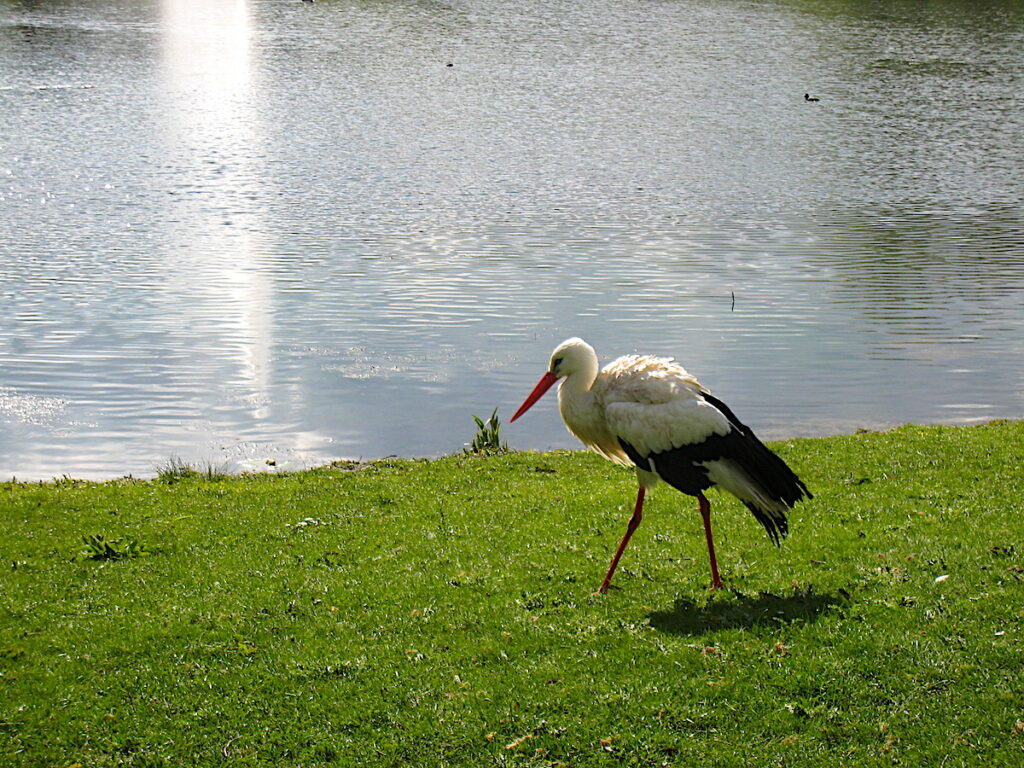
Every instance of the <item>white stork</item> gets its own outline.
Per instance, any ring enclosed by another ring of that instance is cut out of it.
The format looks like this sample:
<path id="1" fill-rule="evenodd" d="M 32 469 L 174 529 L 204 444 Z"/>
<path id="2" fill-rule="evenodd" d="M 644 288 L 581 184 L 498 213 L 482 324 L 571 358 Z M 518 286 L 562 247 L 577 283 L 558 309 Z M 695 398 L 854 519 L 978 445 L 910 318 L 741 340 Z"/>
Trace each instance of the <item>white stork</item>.
<path id="1" fill-rule="evenodd" d="M 784 461 L 769 449 L 728 408 L 673 359 L 646 355 L 626 355 L 613 361 L 600 371 L 596 351 L 582 339 L 572 337 L 559 345 L 552 354 L 548 370 L 509 422 L 521 417 L 555 382 L 561 380 L 558 392 L 559 411 L 569 431 L 591 449 L 614 462 L 635 467 L 639 485 L 634 512 L 598 592 L 606 591 L 622 554 L 641 519 L 644 494 L 660 480 L 697 499 L 704 524 L 712 574 L 712 589 L 721 589 L 710 522 L 710 504 L 703 491 L 717 485 L 739 498 L 751 511 L 777 546 L 788 530 L 786 511 L 811 493 Z"/>

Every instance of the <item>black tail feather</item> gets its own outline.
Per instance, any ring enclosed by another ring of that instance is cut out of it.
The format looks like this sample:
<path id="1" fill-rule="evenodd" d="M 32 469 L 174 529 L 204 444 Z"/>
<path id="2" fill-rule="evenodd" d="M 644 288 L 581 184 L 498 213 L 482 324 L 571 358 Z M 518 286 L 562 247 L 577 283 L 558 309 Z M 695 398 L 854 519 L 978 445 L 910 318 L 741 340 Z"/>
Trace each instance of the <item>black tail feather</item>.
<path id="1" fill-rule="evenodd" d="M 703 398 L 723 413 L 736 431 L 732 433 L 737 438 L 731 446 L 733 450 L 730 456 L 769 497 L 790 508 L 803 498 L 812 499 L 813 495 L 802 481 L 779 456 L 764 445 L 751 429 L 741 422 L 726 404 L 708 393 L 703 393 Z M 750 502 L 743 502 L 766 530 L 769 536 L 777 546 L 788 533 L 788 522 L 783 512 L 762 509 Z"/>
<path id="2" fill-rule="evenodd" d="M 758 521 L 765 529 L 773 543 L 777 546 L 781 546 L 781 539 L 788 535 L 788 522 L 785 514 L 781 512 L 766 513 L 750 502 L 743 501 L 744 505 L 750 510 Z"/>

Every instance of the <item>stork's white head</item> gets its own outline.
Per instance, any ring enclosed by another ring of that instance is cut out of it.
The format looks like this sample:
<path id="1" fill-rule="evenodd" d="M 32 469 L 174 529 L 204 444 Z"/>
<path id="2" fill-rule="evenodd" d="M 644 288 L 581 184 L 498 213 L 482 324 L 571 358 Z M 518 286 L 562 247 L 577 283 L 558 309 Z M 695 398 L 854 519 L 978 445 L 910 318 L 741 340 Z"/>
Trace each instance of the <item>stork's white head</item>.
<path id="1" fill-rule="evenodd" d="M 509 423 L 513 422 L 529 409 L 555 382 L 575 374 L 583 379 L 583 387 L 589 387 L 593 382 L 598 370 L 598 359 L 595 351 L 591 346 L 581 339 L 574 337 L 561 343 L 552 353 L 547 371 L 511 419 Z M 574 383 L 580 379 L 573 379 Z"/>
<path id="2" fill-rule="evenodd" d="M 574 337 L 560 343 L 551 355 L 548 372 L 558 378 L 563 378 L 575 373 L 586 372 L 596 372 L 597 356 L 594 348 L 580 338 Z"/>

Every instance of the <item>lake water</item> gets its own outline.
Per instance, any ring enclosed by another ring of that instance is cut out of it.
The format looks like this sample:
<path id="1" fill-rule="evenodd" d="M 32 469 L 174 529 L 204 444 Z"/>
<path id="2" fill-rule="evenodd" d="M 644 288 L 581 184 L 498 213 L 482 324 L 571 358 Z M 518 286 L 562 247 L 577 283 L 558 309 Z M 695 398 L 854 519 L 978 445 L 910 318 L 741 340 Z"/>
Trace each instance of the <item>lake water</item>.
<path id="1" fill-rule="evenodd" d="M 509 416 L 543 371 L 553 345 L 572 334 L 588 338 L 604 359 L 639 350 L 673 355 L 766 438 L 834 433 L 906 422 L 966 423 L 1024 415 L 1024 5 L 1019 0 L 858 3 L 697 0 L 447 0 L 250 0 L 0 0 L 0 478 L 148 476 L 172 457 L 234 469 L 292 468 L 336 459 L 457 452 L 475 431 L 470 414 Z M 514 448 L 573 447 L 550 397 L 503 433 Z"/>

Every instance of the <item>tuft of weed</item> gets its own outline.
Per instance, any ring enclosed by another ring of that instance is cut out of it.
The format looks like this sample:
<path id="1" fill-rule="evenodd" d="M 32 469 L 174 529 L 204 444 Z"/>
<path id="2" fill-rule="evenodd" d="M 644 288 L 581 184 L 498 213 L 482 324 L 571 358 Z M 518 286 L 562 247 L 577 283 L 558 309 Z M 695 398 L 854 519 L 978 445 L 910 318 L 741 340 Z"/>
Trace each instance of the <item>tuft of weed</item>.
<path id="1" fill-rule="evenodd" d="M 477 432 L 468 448 L 464 448 L 464 453 L 475 455 L 491 455 L 508 452 L 507 443 L 502 442 L 500 438 L 500 421 L 497 416 L 497 408 L 495 408 L 491 415 L 486 421 L 475 415 L 471 415 L 477 426 Z"/>
<path id="2" fill-rule="evenodd" d="M 169 485 L 184 479 L 194 479 L 217 480 L 228 476 L 227 465 L 223 464 L 218 466 L 209 461 L 204 462 L 201 466 L 197 467 L 178 457 L 172 456 L 163 464 L 159 464 L 155 467 L 158 481 Z"/>
<path id="3" fill-rule="evenodd" d="M 199 472 L 187 462 L 176 456 L 172 456 L 163 464 L 159 464 L 155 467 L 157 474 L 157 480 L 167 484 L 172 484 L 182 479 L 199 476 Z"/>
<path id="4" fill-rule="evenodd" d="M 82 556 L 92 560 L 110 560 L 114 561 L 139 557 L 150 553 L 138 540 L 108 540 L 101 534 L 92 534 L 81 537 L 87 548 L 81 552 Z"/>

